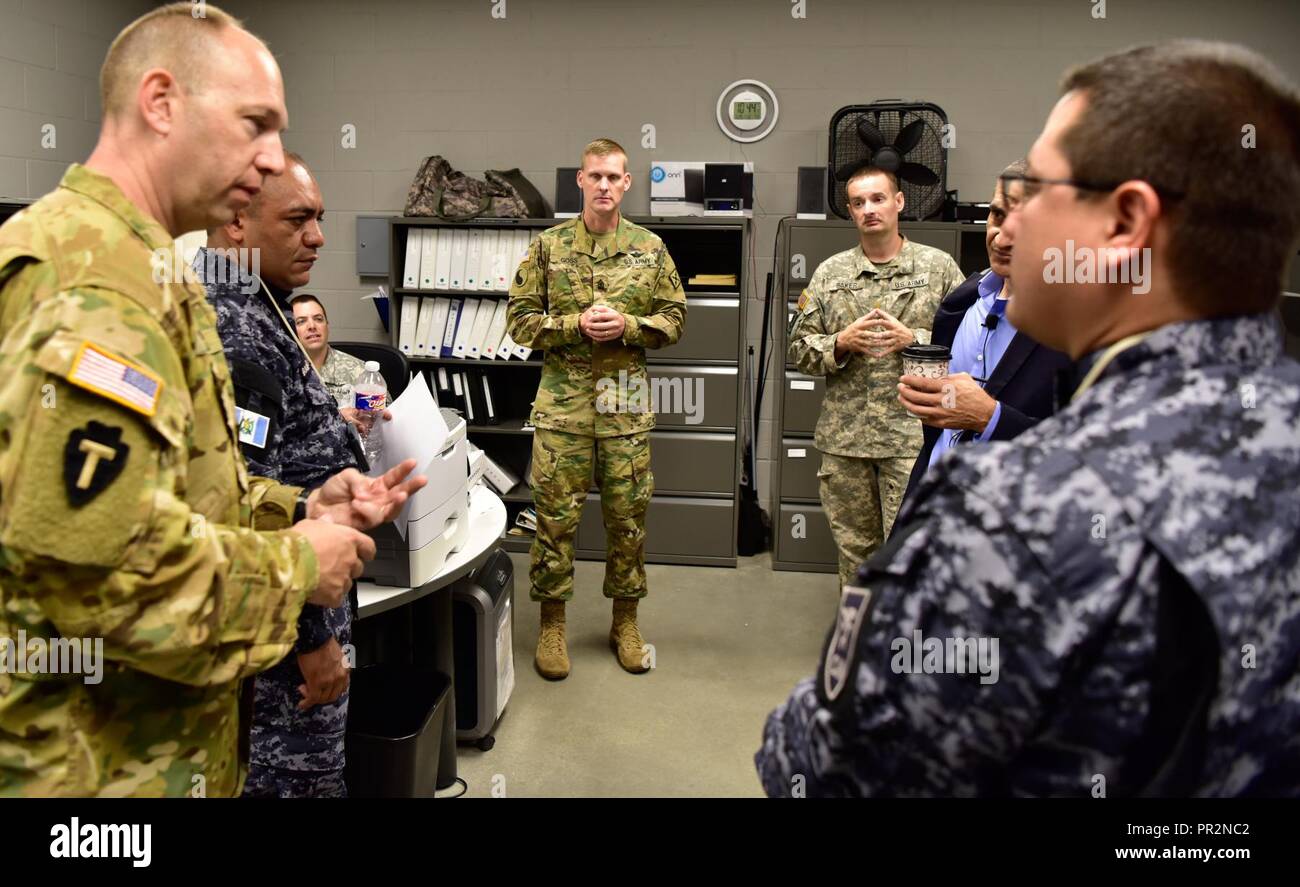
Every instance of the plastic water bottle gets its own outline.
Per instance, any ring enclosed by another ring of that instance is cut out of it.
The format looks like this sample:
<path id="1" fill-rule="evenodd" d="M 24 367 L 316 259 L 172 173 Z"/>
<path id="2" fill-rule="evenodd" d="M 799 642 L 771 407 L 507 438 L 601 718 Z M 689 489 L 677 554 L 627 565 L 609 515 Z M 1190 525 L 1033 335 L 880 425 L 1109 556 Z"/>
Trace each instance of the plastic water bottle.
<path id="1" fill-rule="evenodd" d="M 372 467 L 378 465 L 382 447 L 382 414 L 387 407 L 388 391 L 377 361 L 366 361 L 362 371 L 353 382 L 353 401 L 362 435 L 363 450 L 368 461 Z"/>

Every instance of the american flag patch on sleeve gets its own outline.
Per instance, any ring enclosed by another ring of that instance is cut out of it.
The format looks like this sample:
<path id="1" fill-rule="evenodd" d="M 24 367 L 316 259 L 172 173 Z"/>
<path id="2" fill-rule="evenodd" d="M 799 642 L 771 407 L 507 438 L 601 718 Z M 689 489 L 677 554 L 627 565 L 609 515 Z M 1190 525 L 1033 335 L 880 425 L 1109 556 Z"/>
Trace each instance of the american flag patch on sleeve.
<path id="1" fill-rule="evenodd" d="M 158 400 L 164 383 L 160 377 L 144 367 L 113 355 L 88 341 L 82 343 L 67 379 L 72 383 L 150 417 L 156 413 Z"/>

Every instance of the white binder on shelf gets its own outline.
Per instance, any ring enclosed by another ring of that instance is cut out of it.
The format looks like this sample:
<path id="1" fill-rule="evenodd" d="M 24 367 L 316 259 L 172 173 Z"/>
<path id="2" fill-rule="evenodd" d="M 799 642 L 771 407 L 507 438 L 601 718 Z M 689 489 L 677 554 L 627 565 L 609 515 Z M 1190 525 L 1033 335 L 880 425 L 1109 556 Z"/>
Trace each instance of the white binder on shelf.
<path id="1" fill-rule="evenodd" d="M 452 232 L 452 248 L 449 287 L 453 290 L 460 290 L 464 289 L 465 270 L 468 252 L 469 230 L 459 229 Z"/>
<path id="2" fill-rule="evenodd" d="M 498 298 L 481 352 L 481 357 L 485 359 L 494 359 L 503 340 L 506 326 L 506 319 L 508 300 Z"/>
<path id="3" fill-rule="evenodd" d="M 434 304 L 432 319 L 425 341 L 425 357 L 439 357 L 450 308 L 451 301 L 449 297 L 439 297 L 432 299 Z"/>
<path id="4" fill-rule="evenodd" d="M 435 285 L 435 270 L 438 233 L 437 229 L 422 229 L 422 241 L 419 271 L 419 279 L 418 288 L 423 289 L 433 289 Z"/>
<path id="5" fill-rule="evenodd" d="M 513 252 L 513 232 L 509 230 L 500 230 L 492 261 L 492 290 L 500 292 L 507 292 L 515 270 L 511 260 Z"/>
<path id="6" fill-rule="evenodd" d="M 479 373 L 479 380 L 482 391 L 484 411 L 485 413 L 484 420 L 490 425 L 497 425 L 500 421 L 494 401 L 491 382 L 488 373 Z"/>
<path id="7" fill-rule="evenodd" d="M 495 279 L 493 270 L 495 253 L 499 240 L 499 229 L 483 229 L 481 238 L 480 259 L 477 277 L 477 290 L 482 291 L 492 291 L 495 286 Z"/>
<path id="8" fill-rule="evenodd" d="M 485 345 L 488 331 L 493 321 L 496 300 L 490 297 L 480 300 L 480 304 L 467 345 L 465 357 L 473 359 L 479 359 L 483 357 L 483 349 Z"/>
<path id="9" fill-rule="evenodd" d="M 458 392 L 463 394 L 463 400 L 467 425 L 472 425 L 476 423 L 477 417 L 473 405 L 474 401 L 474 397 L 470 389 L 470 374 L 463 372 L 457 372 L 456 377 L 458 384 L 457 388 Z"/>
<path id="10" fill-rule="evenodd" d="M 435 308 L 435 298 L 420 298 L 416 331 L 411 354 L 416 357 L 423 357 L 427 355 L 427 343 L 429 336 Z"/>
<path id="11" fill-rule="evenodd" d="M 420 274 L 423 244 L 424 238 L 427 233 L 425 229 L 410 226 L 407 230 L 405 257 L 403 276 L 403 287 L 413 289 L 420 287 Z"/>
<path id="12" fill-rule="evenodd" d="M 452 255 L 452 243 L 454 231 L 447 229 L 440 229 L 436 242 L 436 272 L 434 280 L 434 288 L 444 290 L 449 289 L 450 274 Z"/>
<path id="13" fill-rule="evenodd" d="M 479 309 L 480 299 L 467 297 L 462 306 L 453 348 L 452 356 L 458 358 L 466 358 L 468 355 L 469 337 L 476 320 Z"/>
<path id="14" fill-rule="evenodd" d="M 532 232 L 526 228 L 515 232 L 516 250 L 513 264 L 512 273 L 527 258 L 532 237 Z"/>
<path id="15" fill-rule="evenodd" d="M 482 234 L 483 229 L 473 228 L 468 231 L 468 242 L 465 271 L 463 279 L 463 289 L 476 292 L 479 288 L 478 270 L 481 263 Z"/>
<path id="16" fill-rule="evenodd" d="M 413 295 L 402 296 L 400 308 L 399 339 L 399 350 L 408 357 L 412 356 L 418 321 L 418 312 L 421 299 Z"/>
<path id="17" fill-rule="evenodd" d="M 463 299 L 457 298 L 449 298 L 449 309 L 439 354 L 443 358 L 448 358 L 454 356 L 454 342 L 459 323 L 460 316 L 463 306 Z"/>
<path id="18" fill-rule="evenodd" d="M 504 334 L 502 340 L 497 349 L 496 358 L 499 359 L 508 360 L 515 356 L 514 351 L 516 343 L 512 339 L 507 330 Z"/>
<path id="19" fill-rule="evenodd" d="M 454 406 L 451 386 L 449 380 L 448 368 L 444 366 L 438 366 L 436 374 L 436 382 L 437 388 L 436 395 L 436 399 L 440 407 L 449 408 Z"/>

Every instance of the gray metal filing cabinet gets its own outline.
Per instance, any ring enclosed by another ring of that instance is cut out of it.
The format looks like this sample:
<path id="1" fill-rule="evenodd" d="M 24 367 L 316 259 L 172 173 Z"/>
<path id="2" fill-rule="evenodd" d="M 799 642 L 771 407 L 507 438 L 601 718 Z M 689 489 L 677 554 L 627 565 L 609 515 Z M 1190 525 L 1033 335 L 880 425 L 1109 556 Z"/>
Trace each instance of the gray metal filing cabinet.
<path id="1" fill-rule="evenodd" d="M 670 348 L 646 351 L 652 393 L 659 395 L 657 425 L 652 435 L 652 466 L 657 486 L 648 514 L 646 559 L 651 562 L 724 566 L 736 566 L 736 504 L 742 464 L 738 430 L 741 423 L 745 310 L 747 220 L 736 218 L 679 218 L 639 217 L 631 219 L 662 237 L 678 269 L 688 301 L 685 334 Z M 440 374 L 466 374 L 466 385 L 486 378 L 496 400 L 497 423 L 470 423 L 469 439 L 525 481 L 503 496 L 510 525 L 534 500 L 526 475 L 533 431 L 526 421 L 539 382 L 543 355 L 535 352 L 528 360 L 481 360 L 451 357 L 410 356 L 413 370 L 430 374 L 431 389 Z M 534 236 L 560 219 L 478 219 L 466 222 L 450 222 L 434 218 L 388 218 L 387 268 L 392 296 L 390 342 L 398 346 L 398 320 L 404 300 L 443 297 L 507 298 L 505 291 L 413 289 L 402 285 L 406 246 L 413 232 L 434 228 L 440 232 L 462 229 L 499 232 L 525 230 Z M 593 493 L 584 512 L 577 540 L 578 557 L 603 560 L 605 542 L 598 495 Z M 697 275 L 735 275 L 734 284 L 698 286 L 690 281 Z M 510 551 L 528 552 L 530 537 L 506 536 L 500 545 Z"/>
<path id="2" fill-rule="evenodd" d="M 735 499 L 716 498 L 712 499 L 667 495 L 657 491 L 648 508 L 645 557 L 648 562 L 699 565 L 735 565 Z M 605 536 L 598 495 L 591 494 L 582 515 L 577 538 L 578 552 L 599 551 L 603 555 Z"/>
<path id="3" fill-rule="evenodd" d="M 741 425 L 745 307 L 748 221 L 740 218 L 653 218 L 632 219 L 662 237 L 680 273 L 687 300 L 687 320 L 684 335 L 674 346 L 645 352 L 652 386 L 660 399 L 655 429 L 651 434 L 651 454 L 655 491 L 647 515 L 646 561 L 650 562 L 718 566 L 736 566 L 736 504 L 741 473 L 741 443 L 737 430 Z M 598 494 L 593 490 L 583 511 L 577 539 L 577 556 L 590 559 L 604 559 L 605 539 Z M 690 283 L 697 274 L 734 274 L 736 283 L 704 286 Z"/>
<path id="4" fill-rule="evenodd" d="M 826 517 L 820 505 L 817 473 L 821 458 L 813 439 L 825 389 L 825 378 L 801 374 L 787 359 L 788 334 L 799 296 L 821 261 L 858 243 L 856 228 L 848 221 L 788 220 L 782 223 L 778 249 L 778 275 L 775 292 L 784 294 L 784 310 L 774 310 L 772 335 L 780 367 L 774 403 L 776 412 L 772 444 L 774 470 L 769 511 L 774 517 L 773 569 L 833 573 L 837 571 L 837 552 Z M 900 228 L 909 239 L 950 252 L 968 275 L 987 266 L 983 225 L 931 222 L 903 222 Z"/>

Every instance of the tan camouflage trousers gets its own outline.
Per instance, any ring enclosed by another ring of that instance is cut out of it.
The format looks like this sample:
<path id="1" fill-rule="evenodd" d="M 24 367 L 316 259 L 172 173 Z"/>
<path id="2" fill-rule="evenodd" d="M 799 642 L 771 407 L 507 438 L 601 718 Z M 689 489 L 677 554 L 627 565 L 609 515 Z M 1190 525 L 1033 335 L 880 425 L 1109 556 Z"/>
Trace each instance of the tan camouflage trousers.
<path id="1" fill-rule="evenodd" d="M 838 551 L 840 586 L 850 582 L 859 564 L 867 560 L 888 536 L 907 486 L 915 457 L 871 459 L 841 456 L 823 453 L 821 466 L 818 472 L 821 502 L 827 516 Z"/>
<path id="2" fill-rule="evenodd" d="M 573 595 L 573 568 L 576 532 L 594 473 L 600 493 L 607 552 L 604 585 L 604 597 L 640 599 L 647 594 L 644 564 L 645 518 L 653 487 L 648 431 L 619 437 L 598 438 L 538 428 L 534 434 L 530 480 L 537 514 L 537 532 L 531 550 L 530 575 L 532 600 L 570 600 Z"/>

